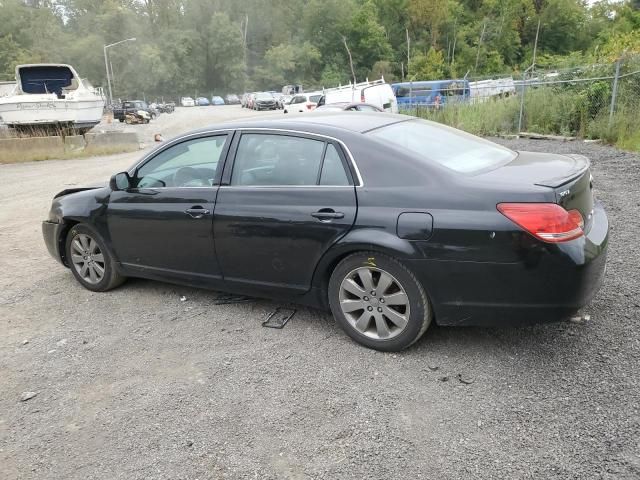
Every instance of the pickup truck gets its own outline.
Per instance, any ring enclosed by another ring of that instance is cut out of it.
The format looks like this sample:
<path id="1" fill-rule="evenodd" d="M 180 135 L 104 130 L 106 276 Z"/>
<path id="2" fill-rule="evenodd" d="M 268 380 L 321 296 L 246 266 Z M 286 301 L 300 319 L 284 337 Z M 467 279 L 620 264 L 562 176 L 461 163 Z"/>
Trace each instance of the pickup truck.
<path id="1" fill-rule="evenodd" d="M 132 101 L 123 101 L 121 105 L 114 107 L 113 112 L 114 119 L 124 122 L 127 113 L 133 113 L 139 110 L 147 111 L 152 119 L 155 118 L 156 114 L 155 110 L 149 107 L 146 102 L 138 100 L 134 100 Z"/>

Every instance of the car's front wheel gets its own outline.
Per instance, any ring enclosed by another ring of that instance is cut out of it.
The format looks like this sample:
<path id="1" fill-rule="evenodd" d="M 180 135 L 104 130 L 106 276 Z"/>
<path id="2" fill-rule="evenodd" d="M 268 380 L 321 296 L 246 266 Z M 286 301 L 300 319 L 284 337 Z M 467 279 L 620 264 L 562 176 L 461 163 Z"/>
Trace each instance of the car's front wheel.
<path id="1" fill-rule="evenodd" d="M 117 272 L 113 258 L 99 235 L 85 224 L 79 224 L 72 227 L 67 236 L 65 247 L 67 261 L 74 276 L 81 285 L 92 291 L 105 291 L 115 288 L 126 279 Z"/>
<path id="2" fill-rule="evenodd" d="M 363 252 L 349 255 L 337 265 L 330 278 L 328 291 L 330 307 L 334 316 L 339 324 L 351 338 L 368 347 L 383 351 L 399 351 L 411 345 L 421 337 L 429 326 L 432 316 L 430 305 L 426 292 L 413 273 L 397 260 L 386 255 L 374 252 Z"/>

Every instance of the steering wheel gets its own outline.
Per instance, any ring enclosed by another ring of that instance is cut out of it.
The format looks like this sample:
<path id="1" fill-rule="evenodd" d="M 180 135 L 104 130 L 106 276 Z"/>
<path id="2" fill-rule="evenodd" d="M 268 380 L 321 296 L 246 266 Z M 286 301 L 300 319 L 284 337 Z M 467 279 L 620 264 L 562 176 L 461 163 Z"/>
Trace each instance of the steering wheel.
<path id="1" fill-rule="evenodd" d="M 175 172 L 173 178 L 173 185 L 176 187 L 183 187 L 188 186 L 190 187 L 209 186 L 206 181 L 201 178 L 201 173 L 196 169 L 192 167 L 182 167 Z"/>

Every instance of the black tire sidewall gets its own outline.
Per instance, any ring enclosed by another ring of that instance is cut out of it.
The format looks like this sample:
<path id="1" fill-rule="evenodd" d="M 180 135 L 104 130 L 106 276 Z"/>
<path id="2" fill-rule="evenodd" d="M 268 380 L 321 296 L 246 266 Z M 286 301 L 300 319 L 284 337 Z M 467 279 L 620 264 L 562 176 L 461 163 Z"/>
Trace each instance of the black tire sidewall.
<path id="1" fill-rule="evenodd" d="M 329 281 L 328 294 L 329 304 L 334 317 L 342 329 L 355 341 L 370 348 L 382 351 L 398 351 L 408 347 L 420 338 L 426 329 L 425 322 L 429 323 L 431 312 L 426 293 L 413 274 L 397 260 L 386 255 L 375 252 L 365 252 L 350 255 L 340 262 L 334 270 Z M 342 311 L 339 301 L 339 288 L 346 275 L 356 268 L 370 266 L 372 258 L 376 267 L 386 271 L 395 277 L 402 285 L 409 299 L 410 305 L 410 318 L 407 326 L 401 334 L 389 340 L 376 340 L 361 334 L 351 326 Z"/>
<path id="2" fill-rule="evenodd" d="M 94 230 L 85 224 L 77 224 L 71 228 L 67 236 L 65 244 L 65 253 L 70 270 L 78 282 L 84 287 L 89 290 L 98 292 L 107 290 L 111 288 L 116 274 L 112 257 L 100 235 Z M 71 253 L 70 251 L 71 243 L 78 234 L 86 234 L 96 241 L 104 257 L 105 273 L 101 281 L 96 284 L 90 284 L 84 281 L 75 268 L 71 260 Z"/>

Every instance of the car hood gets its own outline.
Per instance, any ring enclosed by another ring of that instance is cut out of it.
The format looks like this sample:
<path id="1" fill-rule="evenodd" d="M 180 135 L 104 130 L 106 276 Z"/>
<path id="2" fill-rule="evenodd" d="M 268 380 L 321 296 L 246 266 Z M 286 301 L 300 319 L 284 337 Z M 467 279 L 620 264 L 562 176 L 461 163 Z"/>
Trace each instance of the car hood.
<path id="1" fill-rule="evenodd" d="M 90 186 L 74 187 L 63 190 L 58 193 L 54 197 L 54 199 L 75 193 L 89 190 L 93 190 L 105 188 L 108 186 L 108 182 L 104 182 L 102 183 Z"/>

